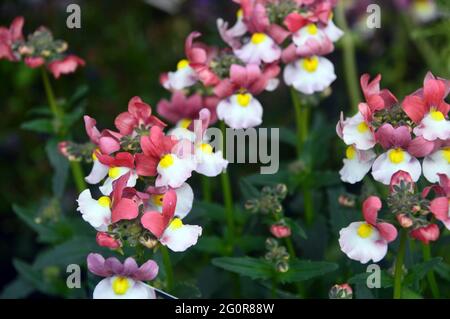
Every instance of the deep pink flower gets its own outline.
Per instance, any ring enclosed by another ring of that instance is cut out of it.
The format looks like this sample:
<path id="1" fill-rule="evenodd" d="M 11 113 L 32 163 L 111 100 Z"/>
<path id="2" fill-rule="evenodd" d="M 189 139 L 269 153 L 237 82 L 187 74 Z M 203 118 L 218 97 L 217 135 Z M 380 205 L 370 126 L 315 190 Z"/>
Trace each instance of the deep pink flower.
<path id="1" fill-rule="evenodd" d="M 450 81 L 443 79 L 437 78 L 430 72 L 428 72 L 424 80 L 423 88 L 406 97 L 402 103 L 402 107 L 406 114 L 416 123 L 420 123 L 426 114 L 433 109 L 440 112 L 446 117 L 450 109 L 450 105 L 444 101 L 450 91 Z"/>
<path id="2" fill-rule="evenodd" d="M 201 36 L 201 33 L 197 32 L 192 32 L 187 38 L 185 44 L 185 54 L 189 62 L 190 67 L 196 72 L 200 81 L 206 86 L 212 86 L 217 84 L 220 80 L 218 76 L 210 69 L 210 64 L 213 59 L 217 54 L 217 50 L 209 47 L 202 43 L 194 43 L 195 39 Z"/>
<path id="3" fill-rule="evenodd" d="M 369 107 L 371 112 L 373 113 L 379 110 L 392 107 L 396 103 L 398 102 L 396 97 L 387 89 L 380 90 L 381 75 L 379 74 L 370 82 L 370 74 L 363 74 L 360 79 L 361 86 L 366 102 Z"/>
<path id="4" fill-rule="evenodd" d="M 233 64 L 230 69 L 230 77 L 223 80 L 214 88 L 214 93 L 220 98 L 224 98 L 232 95 L 239 90 L 244 89 L 254 95 L 257 95 L 264 91 L 267 86 L 269 81 L 277 76 L 280 71 L 280 67 L 276 64 L 271 64 L 266 66 L 262 72 L 258 65 L 254 64 L 250 64 L 246 66 L 242 66 Z"/>
<path id="5" fill-rule="evenodd" d="M 285 238 L 291 236 L 291 229 L 289 226 L 285 225 L 277 224 L 275 224 L 270 227 L 270 231 L 273 236 L 277 238 Z"/>
<path id="6" fill-rule="evenodd" d="M 450 197 L 450 180 L 448 176 L 444 174 L 439 174 L 439 185 L 435 185 L 427 187 L 423 190 L 422 195 L 424 198 L 427 197 L 431 190 L 433 190 L 436 196 L 430 203 L 430 210 L 438 220 L 440 220 L 445 225 L 447 229 L 450 229 L 450 209 L 449 205 Z"/>
<path id="7" fill-rule="evenodd" d="M 29 67 L 32 68 L 36 68 L 41 66 L 45 64 L 45 59 L 41 57 L 26 57 L 24 60 L 25 64 Z"/>
<path id="8" fill-rule="evenodd" d="M 115 120 L 115 125 L 119 131 L 123 135 L 129 135 L 133 133 L 134 129 L 143 126 L 143 128 L 147 129 L 153 126 L 158 126 L 163 127 L 167 126 L 163 122 L 156 117 L 152 115 L 152 110 L 150 106 L 144 102 L 143 102 L 141 98 L 136 96 L 131 98 L 128 104 L 128 112 L 124 112 L 118 115 Z"/>
<path id="9" fill-rule="evenodd" d="M 13 51 L 12 46 L 14 42 L 23 39 L 22 30 L 24 23 L 24 17 L 16 17 L 12 22 L 9 28 L 4 27 L 0 27 L 0 59 L 5 58 L 11 61 L 16 61 L 18 60 Z"/>
<path id="10" fill-rule="evenodd" d="M 143 153 L 135 154 L 136 164 L 136 170 L 138 175 L 145 176 L 157 176 L 157 167 L 160 160 L 163 155 L 171 152 L 175 146 L 178 142 L 174 137 L 170 136 L 165 136 L 160 126 L 153 126 L 150 130 L 150 136 L 142 136 L 140 142 Z"/>
<path id="11" fill-rule="evenodd" d="M 145 212 L 142 217 L 141 220 L 143 227 L 150 231 L 154 235 L 158 238 L 162 236 L 165 230 L 174 216 L 176 205 L 177 200 L 177 196 L 175 191 L 171 189 L 164 194 L 162 206 L 162 212 L 154 211 Z"/>
<path id="12" fill-rule="evenodd" d="M 102 247 L 106 247 L 112 249 L 116 249 L 121 247 L 122 246 L 120 242 L 105 232 L 97 232 L 96 239 L 97 244 Z"/>
<path id="13" fill-rule="evenodd" d="M 139 212 L 139 206 L 137 200 L 136 202 L 135 190 L 131 188 L 127 188 L 127 183 L 131 173 L 127 173 L 115 181 L 113 183 L 112 201 L 111 212 L 111 222 L 115 223 L 121 220 L 130 220 L 134 219 L 138 216 Z"/>
<path id="14" fill-rule="evenodd" d="M 430 225 L 422 227 L 420 227 L 410 232 L 410 236 L 421 241 L 425 244 L 429 244 L 430 241 L 435 241 L 439 238 L 440 230 L 439 232 L 439 227 L 435 224 L 430 224 Z"/>
<path id="15" fill-rule="evenodd" d="M 381 199 L 375 196 L 370 196 L 364 201 L 362 209 L 364 218 L 367 223 L 376 228 L 379 232 L 381 237 L 387 241 L 388 243 L 393 241 L 397 236 L 397 230 L 392 224 L 384 222 L 378 223 L 377 220 L 378 211 L 381 209 L 382 205 Z"/>
<path id="16" fill-rule="evenodd" d="M 201 109 L 206 107 L 211 113 L 212 122 L 217 121 L 216 109 L 218 101 L 217 97 L 211 96 L 207 96 L 205 97 L 199 94 L 194 94 L 190 96 L 185 95 L 185 93 L 181 91 L 175 91 L 172 96 L 170 101 L 163 99 L 158 103 L 157 108 L 159 114 L 170 122 L 174 124 L 178 123 L 181 119 L 188 119 L 193 120 L 198 118 L 198 115 Z"/>
<path id="17" fill-rule="evenodd" d="M 375 134 L 377 142 L 385 149 L 397 148 L 398 147 L 407 150 L 411 142 L 411 136 L 409 128 L 406 126 L 402 126 L 394 128 L 391 124 L 385 124 L 377 130 Z"/>
<path id="18" fill-rule="evenodd" d="M 86 115 L 85 114 L 84 119 L 86 132 L 90 139 L 93 144 L 97 145 L 100 150 L 102 154 L 110 154 L 119 150 L 120 150 L 120 139 L 122 138 L 122 134 L 109 130 L 103 130 L 101 133 L 96 127 L 96 120 Z"/>
<path id="19" fill-rule="evenodd" d="M 47 67 L 57 80 L 62 74 L 67 74 L 75 72 L 78 67 L 80 66 L 84 66 L 86 62 L 82 59 L 74 55 L 69 55 L 60 60 L 56 60 L 49 63 Z"/>

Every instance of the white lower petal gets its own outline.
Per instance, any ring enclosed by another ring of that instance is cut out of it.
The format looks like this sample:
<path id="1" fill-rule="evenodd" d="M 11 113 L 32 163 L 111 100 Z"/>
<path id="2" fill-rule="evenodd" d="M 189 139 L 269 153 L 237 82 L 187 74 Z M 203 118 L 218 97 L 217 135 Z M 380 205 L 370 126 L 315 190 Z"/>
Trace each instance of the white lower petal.
<path id="1" fill-rule="evenodd" d="M 252 127 L 256 127 L 262 123 L 263 110 L 262 106 L 258 100 L 252 97 L 250 103 L 246 106 L 242 106 L 238 103 L 237 98 L 237 94 L 230 97 L 221 101 L 218 105 L 217 110 L 217 114 L 219 119 L 224 121 L 228 126 L 234 129 L 246 129 Z"/>
<path id="2" fill-rule="evenodd" d="M 185 88 L 189 87 L 193 85 L 197 82 L 197 79 L 195 71 L 189 66 L 180 69 L 174 72 L 169 72 L 168 75 L 168 85 L 169 85 L 171 89 L 177 90 L 181 90 Z"/>
<path id="3" fill-rule="evenodd" d="M 313 71 L 308 71 L 303 67 L 305 59 L 300 59 L 287 65 L 284 70 L 283 76 L 286 84 L 294 87 L 298 91 L 305 94 L 312 94 L 316 92 L 321 92 L 328 88 L 336 78 L 333 64 L 327 59 L 323 57 L 318 57 L 318 63 L 317 68 Z"/>
<path id="4" fill-rule="evenodd" d="M 93 299 L 156 299 L 156 297 L 154 289 L 148 285 L 140 281 L 135 281 L 127 277 L 129 283 L 129 287 L 125 294 L 116 294 L 112 288 L 112 284 L 116 277 L 117 276 L 113 276 L 104 279 L 99 282 L 95 288 L 93 294 Z"/>
<path id="5" fill-rule="evenodd" d="M 258 66 L 261 62 L 268 63 L 272 63 L 281 58 L 281 49 L 269 36 L 265 35 L 265 39 L 260 43 L 256 44 L 252 41 L 250 41 L 239 49 L 233 51 L 236 56 L 247 64 L 258 64 Z"/>
<path id="6" fill-rule="evenodd" d="M 188 248 L 196 244 L 199 236 L 201 236 L 202 232 L 202 227 L 195 225 L 183 225 L 180 227 L 176 228 L 169 226 L 165 231 L 160 239 L 161 244 L 168 247 L 170 249 L 175 252 L 183 252 Z"/>
<path id="7" fill-rule="evenodd" d="M 373 262 L 377 262 L 383 259 L 387 252 L 388 245 L 386 241 L 380 237 L 378 230 L 374 229 L 369 237 L 363 238 L 358 235 L 358 229 L 365 222 L 353 222 L 347 227 L 340 230 L 339 235 L 340 235 L 339 240 L 340 248 L 350 259 L 358 261 L 365 264 L 372 260 Z"/>
<path id="8" fill-rule="evenodd" d="M 328 22 L 327 26 L 323 29 L 324 32 L 332 42 L 335 42 L 339 40 L 344 34 L 344 32 L 336 26 L 332 20 L 330 19 Z"/>
<path id="9" fill-rule="evenodd" d="M 214 177 L 220 174 L 225 170 L 228 165 L 228 160 L 224 159 L 221 151 L 211 153 L 203 151 L 202 147 L 196 147 L 195 153 L 197 166 L 196 167 L 196 172 L 209 177 Z"/>
<path id="10" fill-rule="evenodd" d="M 93 166 L 91 171 L 88 176 L 85 177 L 85 181 L 90 184 L 97 184 L 107 176 L 109 168 L 109 166 L 103 164 L 99 161 L 95 159 L 93 161 Z"/>
<path id="11" fill-rule="evenodd" d="M 78 204 L 77 211 L 81 212 L 82 218 L 98 231 L 106 231 L 111 222 L 111 211 L 109 206 L 104 206 L 100 205 L 98 201 L 92 198 L 91 191 L 87 189 L 81 192 L 77 200 Z"/>
<path id="12" fill-rule="evenodd" d="M 425 177 L 429 182 L 434 183 L 439 182 L 439 178 L 438 174 L 445 174 L 450 177 L 450 161 L 449 163 L 450 155 L 450 148 L 447 149 L 439 150 L 428 156 L 424 158 L 423 163 L 423 173 Z"/>
<path id="13" fill-rule="evenodd" d="M 102 186 L 100 187 L 99 188 L 103 195 L 109 196 L 113 190 L 113 182 L 121 177 L 131 171 L 131 173 L 127 183 L 127 187 L 135 187 L 138 176 L 134 171 L 129 168 L 125 167 L 118 167 L 119 170 L 117 176 L 107 178 Z"/>
<path id="14" fill-rule="evenodd" d="M 186 128 L 180 127 L 176 127 L 167 132 L 169 136 L 173 136 L 177 138 L 178 140 L 182 140 L 184 139 L 189 141 L 193 143 L 195 142 L 196 137 L 194 132 Z"/>
<path id="15" fill-rule="evenodd" d="M 350 118 L 345 121 L 342 132 L 343 132 L 343 139 L 346 145 L 350 145 L 354 144 L 357 149 L 362 150 L 368 150 L 374 147 L 376 143 L 374 134 L 366 124 L 362 115 L 359 111 L 357 114 Z"/>
<path id="16" fill-rule="evenodd" d="M 196 165 L 193 157 L 184 158 L 180 158 L 174 154 L 169 154 L 172 156 L 173 162 L 170 166 L 165 167 L 160 162 L 157 167 L 158 176 L 155 182 L 155 187 L 169 186 L 173 188 L 181 187 L 186 180 L 191 177 Z"/>
<path id="17" fill-rule="evenodd" d="M 414 128 L 414 134 L 418 136 L 423 136 L 427 140 L 432 141 L 437 139 L 446 140 L 450 138 L 450 121 L 444 119 L 438 120 L 433 119 L 431 115 L 427 114 L 422 120 L 418 126 Z"/>
<path id="18" fill-rule="evenodd" d="M 391 150 L 382 154 L 377 158 L 373 164 L 372 169 L 372 175 L 376 181 L 380 182 L 386 185 L 390 184 L 391 177 L 397 172 L 401 170 L 409 173 L 414 182 L 417 182 L 421 175 L 421 167 L 420 163 L 417 159 L 406 152 L 404 152 L 405 159 L 400 163 L 394 163 L 390 160 L 388 155 Z"/>
<path id="19" fill-rule="evenodd" d="M 182 219 L 191 211 L 193 203 L 194 198 L 194 194 L 192 188 L 188 183 L 184 183 L 181 187 L 175 189 L 177 197 L 177 201 L 174 215 Z M 150 210 L 162 212 L 162 198 L 158 195 L 151 195 L 150 199 L 148 203 L 148 210 Z"/>
<path id="20" fill-rule="evenodd" d="M 343 160 L 344 164 L 343 168 L 339 172 L 342 181 L 353 184 L 362 180 L 364 177 L 370 170 L 375 159 L 376 155 L 372 150 L 367 151 L 356 151 L 356 156 L 352 159 L 346 158 Z"/>

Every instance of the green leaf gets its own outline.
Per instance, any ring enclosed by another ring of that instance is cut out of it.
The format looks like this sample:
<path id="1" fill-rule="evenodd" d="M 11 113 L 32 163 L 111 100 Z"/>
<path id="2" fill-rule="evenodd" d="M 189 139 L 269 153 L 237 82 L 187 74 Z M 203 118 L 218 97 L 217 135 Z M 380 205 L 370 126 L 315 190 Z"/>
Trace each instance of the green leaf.
<path id="1" fill-rule="evenodd" d="M 288 217 L 284 217 L 284 219 L 291 229 L 293 235 L 298 235 L 302 238 L 305 239 L 309 238 L 308 237 L 304 229 L 300 226 L 298 222 Z"/>
<path id="2" fill-rule="evenodd" d="M 261 236 L 251 235 L 242 235 L 240 236 L 235 241 L 235 245 L 241 249 L 244 253 L 246 253 L 254 251 L 261 250 L 262 247 L 264 247 L 266 238 Z"/>
<path id="3" fill-rule="evenodd" d="M 401 295 L 402 299 L 423 299 L 423 296 L 422 296 L 418 293 L 406 287 L 404 287 L 403 286 Z"/>
<path id="4" fill-rule="evenodd" d="M 241 178 L 239 182 L 239 184 L 240 190 L 242 195 L 245 200 L 256 198 L 258 198 L 260 193 L 258 189 L 251 183 L 245 178 Z"/>
<path id="5" fill-rule="evenodd" d="M 20 276 L 25 281 L 32 286 L 37 290 L 41 291 L 41 292 L 53 295 L 57 292 L 51 286 L 43 280 L 42 275 L 39 271 L 35 270 L 32 266 L 18 259 L 14 259 L 13 264 L 16 270 Z"/>
<path id="6" fill-rule="evenodd" d="M 196 217 L 209 219 L 215 221 L 224 221 L 225 219 L 225 212 L 224 207 L 218 204 L 214 203 L 210 203 L 202 201 L 195 201 L 194 204 L 192 211 L 195 212 Z"/>
<path id="7" fill-rule="evenodd" d="M 66 128 L 70 128 L 74 123 L 81 119 L 84 114 L 85 114 L 85 110 L 84 106 L 82 106 L 75 108 L 73 111 L 68 114 L 65 115 L 64 120 L 64 121 Z"/>
<path id="8" fill-rule="evenodd" d="M 438 265 L 442 263 L 443 260 L 442 257 L 435 257 L 425 262 L 415 265 L 410 269 L 409 270 L 404 280 L 404 285 L 409 285 L 417 282 L 426 276 L 428 272 L 435 269 Z"/>
<path id="9" fill-rule="evenodd" d="M 27 130 L 35 132 L 42 133 L 53 134 L 55 130 L 54 129 L 54 124 L 52 120 L 48 119 L 34 119 L 29 121 L 28 121 L 21 124 L 21 128 Z"/>
<path id="10" fill-rule="evenodd" d="M 446 263 L 443 262 L 436 266 L 435 270 L 438 274 L 441 277 L 447 281 L 449 281 L 450 283 L 450 265 Z"/>
<path id="11" fill-rule="evenodd" d="M 196 246 L 195 244 L 195 249 L 201 252 L 217 255 L 222 255 L 227 251 L 226 246 L 226 242 L 222 238 L 215 236 L 204 236 L 200 237 L 198 242 Z"/>
<path id="12" fill-rule="evenodd" d="M 2 291 L 0 295 L 0 299 L 22 299 L 27 297 L 35 290 L 33 286 L 21 277 L 18 277 L 6 285 Z"/>
<path id="13" fill-rule="evenodd" d="M 332 272 L 338 269 L 338 265 L 335 263 L 326 262 L 318 261 L 305 261 L 297 259 L 289 260 L 289 270 L 285 273 L 278 273 L 277 277 L 281 283 L 292 283 L 299 282 L 322 276 L 330 272 Z"/>
<path id="14" fill-rule="evenodd" d="M 102 251 L 107 252 L 107 250 L 100 247 L 96 244 L 94 237 L 74 237 L 68 241 L 47 250 L 38 255 L 34 263 L 34 268 L 41 269 L 47 266 L 60 266 L 64 268 L 71 264 L 84 264 L 87 256 L 90 252 L 94 251 L 98 252 Z"/>
<path id="15" fill-rule="evenodd" d="M 46 148 L 47 155 L 52 166 L 54 170 L 52 181 L 53 193 L 57 198 L 61 198 L 64 193 L 66 183 L 68 176 L 69 167 L 69 163 L 67 159 L 58 151 L 58 142 L 54 139 L 48 141 Z"/>
<path id="16" fill-rule="evenodd" d="M 348 283 L 353 284 L 367 285 L 367 278 L 373 273 L 371 272 L 368 272 L 364 273 L 358 274 L 352 277 L 348 280 Z M 387 273 L 386 271 L 382 270 L 380 274 L 381 274 L 381 278 L 380 282 L 381 288 L 388 288 L 393 286 L 393 280 L 392 276 Z"/>
<path id="17" fill-rule="evenodd" d="M 268 261 L 261 259 L 249 257 L 220 257 L 212 259 L 212 264 L 218 267 L 226 270 L 232 272 L 236 273 L 240 275 L 249 277 L 253 279 L 261 279 L 265 280 L 273 277 L 274 273 L 274 267 Z"/>

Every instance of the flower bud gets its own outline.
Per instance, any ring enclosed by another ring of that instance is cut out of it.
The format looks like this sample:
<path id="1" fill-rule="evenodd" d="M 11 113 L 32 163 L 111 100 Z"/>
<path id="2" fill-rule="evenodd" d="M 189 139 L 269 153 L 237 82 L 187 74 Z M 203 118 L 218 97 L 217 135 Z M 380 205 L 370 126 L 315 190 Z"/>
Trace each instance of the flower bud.
<path id="1" fill-rule="evenodd" d="M 122 246 L 120 241 L 115 239 L 111 236 L 108 234 L 104 232 L 98 232 L 96 236 L 96 241 L 98 245 L 102 247 L 106 247 L 112 249 L 116 249 L 121 247 Z"/>
<path id="2" fill-rule="evenodd" d="M 430 241 L 436 241 L 438 238 L 440 233 L 439 230 L 438 226 L 435 224 L 430 224 L 430 225 L 422 227 L 420 227 L 410 232 L 411 237 L 412 237 L 421 241 L 425 244 L 429 244 Z"/>
<path id="3" fill-rule="evenodd" d="M 353 295 L 353 292 L 351 287 L 346 283 L 342 284 L 337 284 L 332 287 L 329 292 L 329 298 L 332 299 L 352 299 Z"/>
<path id="4" fill-rule="evenodd" d="M 346 207 L 352 208 L 355 207 L 355 200 L 349 196 L 343 194 L 339 196 L 338 201 L 338 202 L 341 206 Z"/>
<path id="5" fill-rule="evenodd" d="M 140 238 L 139 236 L 139 242 L 144 246 L 150 249 L 153 249 L 158 243 L 158 241 L 154 238 L 146 238 L 145 236 L 141 236 Z"/>
<path id="6" fill-rule="evenodd" d="M 397 193 L 400 189 L 405 190 L 410 193 L 414 193 L 414 186 L 415 186 L 414 182 L 411 177 L 410 174 L 404 171 L 400 170 L 393 175 L 390 182 L 390 193 L 393 194 Z"/>
<path id="7" fill-rule="evenodd" d="M 413 224 L 413 220 L 405 214 L 399 214 L 396 216 L 397 220 L 401 226 L 401 227 L 406 228 L 408 228 L 412 226 Z"/>
<path id="8" fill-rule="evenodd" d="M 276 263 L 276 270 L 279 272 L 284 273 L 288 271 L 289 269 L 289 264 L 287 262 L 283 261 Z"/>
<path id="9" fill-rule="evenodd" d="M 285 238 L 291 236 L 291 230 L 289 226 L 281 224 L 275 224 L 270 227 L 270 231 L 274 237 L 279 238 Z"/>

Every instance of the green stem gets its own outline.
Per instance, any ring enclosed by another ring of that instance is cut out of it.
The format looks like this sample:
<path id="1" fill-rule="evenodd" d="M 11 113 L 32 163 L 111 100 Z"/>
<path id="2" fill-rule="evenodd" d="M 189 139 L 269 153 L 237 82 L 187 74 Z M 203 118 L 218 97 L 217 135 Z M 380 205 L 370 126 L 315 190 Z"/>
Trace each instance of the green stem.
<path id="1" fill-rule="evenodd" d="M 229 248 L 232 252 L 234 246 L 235 226 L 234 216 L 233 199 L 232 195 L 230 178 L 227 170 L 221 174 L 221 182 L 225 207 L 226 218 L 228 234 L 229 242 Z M 220 122 L 220 127 L 222 131 L 224 142 L 223 140 L 223 145 L 222 149 L 224 153 L 224 156 L 226 156 L 225 152 L 226 146 L 226 127 L 224 122 Z"/>
<path id="2" fill-rule="evenodd" d="M 440 298 L 440 293 L 436 280 L 433 270 L 430 270 L 427 275 L 428 282 L 433 296 L 433 298 L 438 299 Z M 422 244 L 422 248 L 423 256 L 424 261 L 429 261 L 431 258 L 431 250 L 430 245 L 426 244 Z"/>
<path id="3" fill-rule="evenodd" d="M 342 42 L 343 55 L 344 75 L 346 80 L 347 88 L 348 93 L 350 97 L 352 110 L 355 112 L 358 110 L 358 105 L 361 100 L 359 88 L 358 74 L 357 67 L 354 44 L 351 32 L 348 26 L 345 15 L 345 6 L 344 1 L 339 1 L 336 10 L 336 20 L 339 27 L 345 32 L 341 40 Z"/>
<path id="4" fill-rule="evenodd" d="M 169 252 L 167 248 L 164 246 L 160 246 L 161 254 L 162 254 L 163 264 L 166 276 L 166 287 L 168 291 L 168 292 L 172 292 L 174 285 L 174 278 L 172 265 Z"/>
<path id="5" fill-rule="evenodd" d="M 45 68 L 41 68 L 42 78 L 48 102 L 51 111 L 55 120 L 56 130 L 56 134 L 62 139 L 66 134 L 63 125 L 64 114 L 64 110 L 58 106 L 53 91 L 47 72 Z M 71 169 L 73 178 L 78 191 L 81 192 L 88 187 L 84 179 L 84 174 L 80 163 L 75 161 L 71 161 L 70 164 Z"/>
<path id="6" fill-rule="evenodd" d="M 404 262 L 405 251 L 407 238 L 407 233 L 403 228 L 401 231 L 400 238 L 400 242 L 399 249 L 397 255 L 395 264 L 394 281 L 394 291 L 393 298 L 396 299 L 401 299 L 402 291 L 403 264 Z"/>
<path id="7" fill-rule="evenodd" d="M 302 105 L 298 92 L 293 88 L 291 88 L 291 96 L 295 111 L 296 116 L 297 134 L 297 152 L 299 157 L 301 156 L 304 144 L 308 138 L 309 132 L 310 111 L 308 105 Z M 314 217 L 314 210 L 312 193 L 310 189 L 304 187 L 303 190 L 304 205 L 305 215 L 305 220 L 308 225 L 312 224 Z"/>
<path id="8" fill-rule="evenodd" d="M 210 178 L 202 175 L 201 177 L 202 191 L 203 196 L 203 200 L 208 203 L 212 202 L 212 194 Z"/>
<path id="9" fill-rule="evenodd" d="M 291 237 L 286 237 L 285 239 L 285 243 L 286 245 L 291 258 L 296 258 L 296 254 L 295 251 Z"/>

